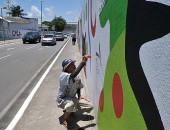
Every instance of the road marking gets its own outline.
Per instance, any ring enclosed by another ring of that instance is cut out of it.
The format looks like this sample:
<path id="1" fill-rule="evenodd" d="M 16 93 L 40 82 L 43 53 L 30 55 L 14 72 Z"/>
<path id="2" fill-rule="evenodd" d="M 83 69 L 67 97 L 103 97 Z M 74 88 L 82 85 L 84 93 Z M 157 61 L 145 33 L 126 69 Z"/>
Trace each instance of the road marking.
<path id="1" fill-rule="evenodd" d="M 44 49 L 42 48 L 37 49 L 40 51 Z"/>
<path id="2" fill-rule="evenodd" d="M 12 55 L 11 54 L 1 57 L 0 56 L 0 60 L 10 56 Z"/>
<path id="3" fill-rule="evenodd" d="M 16 48 L 17 47 L 13 48 L 9 48 L 6 50 L 11 50 Z"/>
<path id="4" fill-rule="evenodd" d="M 32 46 L 25 49 L 31 49 L 37 46 Z"/>
<path id="5" fill-rule="evenodd" d="M 23 104 L 15 116 L 6 129 L 7 130 L 13 130 L 20 119 L 24 113 L 26 109 L 31 101 L 36 92 L 47 75 L 54 64 L 58 58 L 65 47 L 68 43 L 69 39 L 66 43 L 61 49 L 55 58 L 45 72 L 42 76 L 38 83 L 37 83 L 32 91 Z"/>
<path id="6" fill-rule="evenodd" d="M 9 46 L 21 44 L 21 43 L 16 42 L 14 43 L 9 43 L 1 44 L 0 47 L 1 48 Z"/>

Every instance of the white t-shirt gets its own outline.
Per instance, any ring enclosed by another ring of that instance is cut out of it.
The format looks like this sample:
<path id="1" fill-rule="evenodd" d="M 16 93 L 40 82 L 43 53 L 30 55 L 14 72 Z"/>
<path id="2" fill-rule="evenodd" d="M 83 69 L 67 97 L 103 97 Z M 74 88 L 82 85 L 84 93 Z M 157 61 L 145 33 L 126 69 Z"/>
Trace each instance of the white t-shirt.
<path id="1" fill-rule="evenodd" d="M 65 72 L 62 72 L 60 76 L 60 84 L 58 90 L 57 102 L 60 102 L 61 100 L 62 99 L 70 97 L 72 98 L 76 97 L 77 90 L 83 88 L 83 84 L 81 83 L 81 79 L 80 79 L 77 77 L 75 77 L 74 82 L 72 80 L 68 80 L 70 79 L 70 74 Z"/>

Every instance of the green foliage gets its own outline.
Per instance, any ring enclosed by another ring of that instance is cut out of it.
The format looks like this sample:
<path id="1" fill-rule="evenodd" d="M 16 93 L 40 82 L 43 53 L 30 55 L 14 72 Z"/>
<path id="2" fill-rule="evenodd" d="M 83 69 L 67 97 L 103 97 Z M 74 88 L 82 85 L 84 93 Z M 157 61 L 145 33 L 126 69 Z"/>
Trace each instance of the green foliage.
<path id="1" fill-rule="evenodd" d="M 62 32 L 66 26 L 66 24 L 67 24 L 65 19 L 60 16 L 61 17 L 53 17 L 55 18 L 51 21 L 43 21 L 42 24 L 44 24 L 50 27 L 49 28 L 51 31 L 53 26 L 55 27 L 55 31 Z"/>
<path id="2" fill-rule="evenodd" d="M 12 17 L 21 17 L 26 15 L 28 14 L 23 13 L 24 10 L 20 8 L 22 7 L 18 6 L 15 6 L 13 4 L 9 13 Z"/>
<path id="3" fill-rule="evenodd" d="M 50 21 L 43 21 L 42 24 L 47 25 L 49 28 L 49 30 L 52 30 L 52 22 Z"/>
<path id="4" fill-rule="evenodd" d="M 61 17 L 56 17 L 52 20 L 51 24 L 52 22 L 52 26 L 55 26 L 55 31 L 60 32 L 62 32 L 64 29 L 66 25 L 67 24 L 65 19 L 60 16 Z"/>

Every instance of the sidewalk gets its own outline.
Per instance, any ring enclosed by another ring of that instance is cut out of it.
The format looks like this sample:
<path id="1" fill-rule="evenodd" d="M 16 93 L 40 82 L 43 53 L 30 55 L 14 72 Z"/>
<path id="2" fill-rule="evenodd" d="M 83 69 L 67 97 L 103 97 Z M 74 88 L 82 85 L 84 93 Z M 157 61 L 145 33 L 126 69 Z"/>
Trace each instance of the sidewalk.
<path id="1" fill-rule="evenodd" d="M 0 41 L 0 45 L 11 43 L 18 42 L 22 42 L 22 39 L 13 39 L 9 40 L 5 40 L 5 43 L 4 41 Z"/>
<path id="2" fill-rule="evenodd" d="M 28 107 L 27 108 L 24 114 L 16 125 L 15 130 L 66 130 L 66 128 L 60 124 L 60 120 L 63 118 L 63 114 L 62 109 L 58 108 L 55 100 L 58 89 L 59 81 L 59 76 L 61 72 L 62 69 L 61 64 L 63 60 L 63 59 L 70 58 L 77 60 L 76 65 L 78 65 L 81 61 L 81 57 L 77 44 L 76 45 L 72 45 L 71 40 L 70 40 L 60 55 L 58 59 L 53 66 L 38 90 L 37 91 Z M 78 112 L 75 113 L 75 116 L 71 117 L 70 116 L 70 120 L 74 125 L 74 129 L 70 129 L 73 130 L 85 130 L 83 129 L 90 130 L 97 130 L 97 127 L 96 122 L 94 118 L 93 111 L 89 114 L 85 113 L 81 114 Z M 81 78 L 85 86 L 82 91 L 82 95 L 90 99 L 89 93 L 86 85 L 86 81 L 84 77 L 83 70 L 79 75 Z"/>

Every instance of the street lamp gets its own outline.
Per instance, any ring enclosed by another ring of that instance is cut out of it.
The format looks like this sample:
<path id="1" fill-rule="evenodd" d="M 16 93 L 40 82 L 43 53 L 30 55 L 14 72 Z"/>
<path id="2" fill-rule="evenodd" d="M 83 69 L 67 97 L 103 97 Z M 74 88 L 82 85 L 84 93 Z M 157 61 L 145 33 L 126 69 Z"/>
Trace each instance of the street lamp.
<path id="1" fill-rule="evenodd" d="M 7 9 L 8 8 L 5 7 L 1 8 L 1 13 L 2 21 L 2 25 L 3 35 L 4 43 L 5 41 L 5 37 L 4 28 L 3 19 L 3 15 L 2 11 L 3 9 Z"/>
<path id="2" fill-rule="evenodd" d="M 44 1 L 41 1 L 41 38 L 42 36 L 42 2 Z"/>

